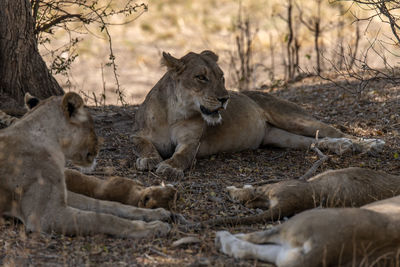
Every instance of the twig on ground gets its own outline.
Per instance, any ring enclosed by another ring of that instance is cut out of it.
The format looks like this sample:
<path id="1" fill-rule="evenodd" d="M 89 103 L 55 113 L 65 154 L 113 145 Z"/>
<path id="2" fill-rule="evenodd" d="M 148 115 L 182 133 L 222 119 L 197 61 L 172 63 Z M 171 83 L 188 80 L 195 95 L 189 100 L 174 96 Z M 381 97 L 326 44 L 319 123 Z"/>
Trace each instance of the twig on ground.
<path id="1" fill-rule="evenodd" d="M 236 205 L 239 205 L 240 207 L 253 214 L 255 214 L 255 211 L 247 207 L 238 201 L 233 200 L 229 195 L 227 197 L 228 201 Z"/>
<path id="2" fill-rule="evenodd" d="M 321 152 L 314 144 L 311 145 L 311 150 L 315 151 L 318 155 L 320 159 L 314 163 L 310 169 L 302 176 L 298 179 L 300 180 L 303 181 L 306 181 L 314 175 L 317 170 L 325 161 L 329 159 L 329 156 L 326 155 Z"/>
<path id="3" fill-rule="evenodd" d="M 172 257 L 160 251 L 158 251 L 158 250 L 151 247 L 149 247 L 149 250 L 155 254 L 156 254 L 163 257 L 168 258 L 172 258 Z"/>
<path id="4" fill-rule="evenodd" d="M 196 150 L 194 154 L 194 156 L 190 165 L 189 172 L 188 176 L 190 177 L 194 169 L 197 162 L 197 159 L 196 159 L 199 149 L 201 145 L 202 138 L 205 130 L 205 126 L 203 124 L 202 131 L 202 132 L 199 139 L 198 144 L 196 148 Z"/>

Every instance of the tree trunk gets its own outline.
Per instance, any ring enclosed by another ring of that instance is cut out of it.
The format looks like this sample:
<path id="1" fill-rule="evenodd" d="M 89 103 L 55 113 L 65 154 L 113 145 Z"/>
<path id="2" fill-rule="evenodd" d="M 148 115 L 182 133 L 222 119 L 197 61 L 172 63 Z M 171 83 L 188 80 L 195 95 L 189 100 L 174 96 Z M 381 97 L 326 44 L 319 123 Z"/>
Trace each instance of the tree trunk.
<path id="1" fill-rule="evenodd" d="M 46 98 L 52 95 L 59 95 L 63 94 L 63 90 L 48 70 L 46 65 L 38 51 L 37 45 L 37 41 L 34 34 L 34 22 L 31 13 L 31 5 L 29 0 L 1 0 L 0 3 L 0 108 L 13 108 L 22 106 L 24 94 L 28 92 L 39 98 Z"/>

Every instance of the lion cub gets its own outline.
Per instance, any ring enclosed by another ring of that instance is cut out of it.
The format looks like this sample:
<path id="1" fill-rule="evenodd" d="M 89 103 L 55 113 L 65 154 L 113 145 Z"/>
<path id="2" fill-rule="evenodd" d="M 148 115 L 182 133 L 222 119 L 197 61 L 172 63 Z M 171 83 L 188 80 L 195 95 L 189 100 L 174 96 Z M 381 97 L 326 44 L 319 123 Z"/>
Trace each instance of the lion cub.
<path id="1" fill-rule="evenodd" d="M 170 177 L 179 178 L 184 176 L 183 171 L 189 167 L 196 156 L 202 157 L 221 152 L 230 152 L 256 148 L 267 145 L 286 148 L 307 149 L 314 142 L 319 148 L 327 149 L 339 154 L 349 151 L 368 152 L 374 153 L 381 150 L 384 144 L 383 140 L 373 139 L 360 139 L 343 133 L 333 127 L 323 123 L 310 116 L 305 110 L 292 103 L 258 91 L 235 92 L 226 90 L 225 85 L 224 73 L 217 64 L 218 56 L 210 51 L 204 51 L 199 54 L 191 52 L 179 59 L 164 52 L 162 62 L 169 69 L 158 83 L 153 87 L 140 107 L 136 115 L 133 140 L 134 144 L 134 150 L 138 157 L 136 164 L 139 170 L 149 170 L 156 169 L 156 173 Z M 317 142 L 314 138 L 318 130 L 320 138 Z"/>
<path id="2" fill-rule="evenodd" d="M 92 164 L 98 152 L 98 139 L 94 131 L 93 121 L 89 113 L 85 108 L 81 97 L 74 93 L 68 93 L 60 97 L 52 97 L 43 101 L 35 108 L 9 127 L 0 131 L 0 212 L 6 215 L 16 217 L 24 223 L 27 230 L 49 232 L 53 231 L 70 235 L 103 233 L 123 237 L 138 238 L 156 234 L 165 235 L 170 229 L 169 225 L 158 220 L 168 220 L 171 213 L 163 209 L 152 210 L 132 207 L 114 202 L 96 200 L 86 196 L 67 191 L 65 179 L 65 160 L 70 160 L 77 165 L 85 167 Z M 141 220 L 153 221 L 147 223 Z"/>

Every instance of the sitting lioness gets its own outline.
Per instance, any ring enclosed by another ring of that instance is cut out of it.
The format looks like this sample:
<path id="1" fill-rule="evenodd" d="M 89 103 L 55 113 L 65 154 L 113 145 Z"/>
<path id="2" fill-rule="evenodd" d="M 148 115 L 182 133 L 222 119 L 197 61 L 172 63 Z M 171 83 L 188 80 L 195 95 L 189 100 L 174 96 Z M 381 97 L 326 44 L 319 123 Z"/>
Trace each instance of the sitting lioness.
<path id="1" fill-rule="evenodd" d="M 156 173 L 172 177 L 183 177 L 183 171 L 189 167 L 196 156 L 205 156 L 225 151 L 238 151 L 246 149 L 255 149 L 264 145 L 270 145 L 287 148 L 306 149 L 314 142 L 319 148 L 328 149 L 340 154 L 349 150 L 360 151 L 381 151 L 384 142 L 376 139 L 364 140 L 359 140 L 355 137 L 347 135 L 334 128 L 311 117 L 308 113 L 298 106 L 265 93 L 255 91 L 237 92 L 227 91 L 224 84 L 224 74 L 217 64 L 218 56 L 210 51 L 204 51 L 199 54 L 191 52 L 179 59 L 175 58 L 169 54 L 163 53 L 163 63 L 169 70 L 148 94 L 145 100 L 137 111 L 133 138 L 134 150 L 138 157 L 136 164 L 139 170 L 149 170 L 156 169 Z M 315 141 L 317 130 L 321 139 Z"/>
<path id="2" fill-rule="evenodd" d="M 27 230 L 49 232 L 53 231 L 70 235 L 103 233 L 123 237 L 137 238 L 157 234 L 166 234 L 170 228 L 168 224 L 158 220 L 169 220 L 171 213 L 161 208 L 154 210 L 138 208 L 114 202 L 97 200 L 83 195 L 67 191 L 65 177 L 75 175 L 64 170 L 65 160 L 70 160 L 76 165 L 86 167 L 92 164 L 98 152 L 98 139 L 94 131 L 92 118 L 84 106 L 82 98 L 74 93 L 68 93 L 63 96 L 50 98 L 43 101 L 20 120 L 15 121 L 11 126 L 0 131 L 0 214 L 16 217 L 23 222 Z"/>

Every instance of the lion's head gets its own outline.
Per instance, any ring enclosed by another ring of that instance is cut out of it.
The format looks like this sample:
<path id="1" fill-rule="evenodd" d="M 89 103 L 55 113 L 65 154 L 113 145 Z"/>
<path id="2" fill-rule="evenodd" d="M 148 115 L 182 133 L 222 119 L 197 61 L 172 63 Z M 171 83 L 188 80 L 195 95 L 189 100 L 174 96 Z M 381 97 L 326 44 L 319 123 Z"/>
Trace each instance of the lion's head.
<path id="1" fill-rule="evenodd" d="M 25 94 L 24 101 L 27 112 L 21 120 L 23 120 L 28 117 L 33 113 L 41 114 L 42 117 L 50 116 L 54 118 L 57 124 L 57 131 L 55 131 L 61 135 L 58 138 L 66 158 L 70 160 L 75 164 L 82 167 L 93 167 L 95 163 L 95 158 L 98 153 L 99 142 L 94 130 L 94 124 L 90 113 L 86 110 L 82 99 L 77 93 L 69 92 L 63 96 L 51 97 L 42 101 L 28 93 Z M 57 111 L 57 113 L 53 108 L 55 104 Z M 46 123 L 51 123 L 49 119 Z"/>
<path id="2" fill-rule="evenodd" d="M 136 206 L 143 208 L 157 208 L 161 207 L 166 209 L 170 209 L 179 197 L 177 190 L 171 185 L 167 184 L 168 185 L 163 185 L 147 187 L 141 192 L 139 200 Z"/>
<path id="3" fill-rule="evenodd" d="M 163 57 L 162 64 L 166 65 L 176 83 L 176 98 L 177 104 L 182 111 L 189 114 L 193 112 L 199 112 L 207 123 L 213 125 L 221 122 L 221 118 L 220 111 L 226 108 L 229 98 L 229 94 L 225 87 L 225 81 L 223 72 L 217 64 L 218 56 L 211 51 L 206 50 L 199 54 L 191 52 L 179 59 L 175 58 L 168 53 L 163 52 Z"/>
<path id="4" fill-rule="evenodd" d="M 94 162 L 99 150 L 99 142 L 96 134 L 95 133 L 93 120 L 90 114 L 84 106 L 83 100 L 77 93 L 69 92 L 62 97 L 61 104 L 62 113 L 67 123 L 67 128 L 64 133 L 61 141 L 61 145 L 66 158 L 70 160 L 76 165 L 84 167 L 90 167 Z"/>

